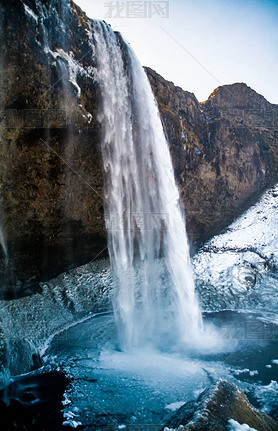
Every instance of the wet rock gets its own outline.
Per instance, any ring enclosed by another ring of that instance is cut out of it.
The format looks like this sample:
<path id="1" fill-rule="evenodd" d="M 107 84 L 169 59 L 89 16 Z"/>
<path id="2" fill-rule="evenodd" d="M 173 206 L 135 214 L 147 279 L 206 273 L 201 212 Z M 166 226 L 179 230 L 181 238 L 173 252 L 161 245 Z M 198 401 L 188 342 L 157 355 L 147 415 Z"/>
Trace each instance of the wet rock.
<path id="1" fill-rule="evenodd" d="M 59 431 L 63 428 L 65 431 L 71 427 L 62 427 L 63 417 L 61 410 L 63 408 L 62 401 L 63 394 L 69 381 L 62 372 L 50 372 L 46 373 L 36 372 L 17 378 L 0 392 L 0 401 L 1 429 L 4 431 L 26 430 L 31 431 Z"/>
<path id="2" fill-rule="evenodd" d="M 172 416 L 163 429 L 166 431 L 167 429 L 190 431 L 226 431 L 230 418 L 236 421 L 240 424 L 246 424 L 258 431 L 278 431 L 278 422 L 267 415 L 254 408 L 250 403 L 242 391 L 235 385 L 224 380 L 219 380 L 216 384 L 202 392 L 196 401 L 191 401 L 185 404 Z"/>
<path id="3" fill-rule="evenodd" d="M 50 2 L 45 0 L 33 2 L 14 0 L 9 2 L 0 1 L 1 53 L 0 71 L 1 75 L 0 102 L 0 152 L 1 180 L 0 203 L 1 221 L 9 257 L 7 265 L 3 256 L 1 264 L 3 268 L 0 281 L 2 296 L 10 298 L 26 295 L 39 291 L 39 281 L 47 280 L 66 270 L 86 263 L 106 248 L 103 214 L 102 185 L 102 168 L 97 110 L 99 89 L 93 71 L 95 60 L 89 38 L 89 19 L 75 4 L 62 1 Z"/>
<path id="4" fill-rule="evenodd" d="M 13 338 L 12 330 L 9 334 L 10 327 L 5 329 L 5 332 L 1 327 L 0 338 L 0 387 L 1 389 L 6 386 L 11 376 L 14 376 L 36 370 L 42 366 L 42 360 L 35 344 L 25 338 Z M 3 322 L 1 322 L 2 326 Z"/>

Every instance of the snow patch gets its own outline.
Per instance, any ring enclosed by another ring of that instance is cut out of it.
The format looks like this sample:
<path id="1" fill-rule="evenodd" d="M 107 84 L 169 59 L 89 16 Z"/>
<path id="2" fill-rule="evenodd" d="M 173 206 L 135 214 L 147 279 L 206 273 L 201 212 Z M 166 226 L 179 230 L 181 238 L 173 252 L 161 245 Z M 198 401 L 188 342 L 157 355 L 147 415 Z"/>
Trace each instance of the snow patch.
<path id="1" fill-rule="evenodd" d="M 28 7 L 24 2 L 23 4 L 24 8 L 27 15 L 31 16 L 33 20 L 34 19 L 36 22 L 37 24 L 38 22 L 38 16 L 34 13 L 32 9 Z"/>
<path id="2" fill-rule="evenodd" d="M 236 421 L 233 419 L 229 419 L 228 422 L 227 430 L 232 431 L 258 431 L 255 429 L 248 426 L 250 425 L 244 424 L 240 424 Z"/>
<path id="3" fill-rule="evenodd" d="M 235 376 L 236 375 L 239 375 L 244 373 L 248 373 L 252 372 L 248 369 L 247 368 L 243 369 L 238 369 L 234 371 Z"/>
<path id="4" fill-rule="evenodd" d="M 62 415 L 67 419 L 74 419 L 77 415 L 70 411 L 66 412 Z"/>
<path id="5" fill-rule="evenodd" d="M 66 392 L 65 391 L 62 402 L 63 406 L 65 406 L 71 403 L 71 402 L 68 397 Z"/>
<path id="6" fill-rule="evenodd" d="M 277 381 L 273 380 L 272 380 L 270 384 L 265 386 L 261 386 L 256 388 L 255 395 L 261 406 L 260 410 L 267 414 L 271 414 L 273 411 L 273 406 L 277 406 L 278 404 L 278 385 Z"/>
<path id="7" fill-rule="evenodd" d="M 72 420 L 68 420 L 63 422 L 63 426 L 69 426 L 73 428 L 77 428 L 79 426 L 83 424 L 80 422 L 79 422 Z"/>
<path id="8" fill-rule="evenodd" d="M 165 409 L 172 411 L 174 411 L 178 410 L 181 406 L 185 404 L 185 402 L 184 401 L 180 401 L 178 402 L 174 402 L 165 406 Z"/>
<path id="9" fill-rule="evenodd" d="M 77 82 L 77 77 L 78 73 L 85 75 L 92 79 L 96 69 L 90 66 L 87 70 L 76 61 L 73 57 L 74 56 L 71 51 L 68 55 L 64 50 L 60 48 L 53 52 L 47 45 L 44 49 L 46 54 L 50 54 L 55 60 L 59 57 L 65 60 L 68 65 L 69 81 L 74 85 L 77 90 L 77 93 L 79 100 L 81 95 L 81 89 Z M 88 114 L 88 121 L 91 122 L 92 116 L 90 117 L 91 114 Z"/>
<path id="10" fill-rule="evenodd" d="M 174 429 L 172 428 L 165 427 L 163 431 L 184 431 L 185 429 L 186 428 L 182 425 L 178 426 L 180 427 Z"/>
<path id="11" fill-rule="evenodd" d="M 63 422 L 64 427 L 65 426 L 67 425 L 73 428 L 77 428 L 80 425 L 82 425 L 82 423 L 76 420 L 77 415 L 71 411 L 68 411 L 63 413 L 63 417 L 67 420 Z"/>
<path id="12" fill-rule="evenodd" d="M 80 70 L 84 70 L 73 58 L 73 53 L 67 54 L 63 49 L 59 48 L 54 53 L 49 47 L 45 47 L 45 52 L 51 54 L 56 60 L 58 56 L 59 57 L 67 61 L 68 66 L 69 78 L 69 80 L 75 87 L 77 90 L 78 98 L 80 98 L 81 93 L 81 89 L 77 83 L 77 75 Z"/>

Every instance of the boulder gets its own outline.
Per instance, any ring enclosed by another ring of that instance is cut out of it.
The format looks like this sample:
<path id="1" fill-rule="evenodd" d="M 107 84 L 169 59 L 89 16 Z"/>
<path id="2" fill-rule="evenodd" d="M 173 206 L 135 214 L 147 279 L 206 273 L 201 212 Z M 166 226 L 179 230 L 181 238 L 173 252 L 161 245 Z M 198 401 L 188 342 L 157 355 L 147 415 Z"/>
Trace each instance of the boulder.
<path id="1" fill-rule="evenodd" d="M 185 404 L 176 412 L 172 416 L 164 427 L 164 431 L 174 430 L 185 431 L 227 431 L 230 419 L 232 419 L 240 424 L 246 424 L 257 431 L 278 431 L 278 422 L 273 419 L 269 416 L 261 412 L 251 405 L 244 393 L 234 384 L 221 379 L 212 386 L 201 393 L 196 401 L 190 401 Z"/>
<path id="2" fill-rule="evenodd" d="M 69 430 L 72 428 L 68 426 L 63 427 L 62 400 L 64 392 L 70 381 L 62 372 L 53 371 L 49 372 L 43 372 L 37 371 L 23 376 L 18 377 L 0 392 L 1 429 L 7 431 L 25 430 L 32 431 L 52 431 Z"/>

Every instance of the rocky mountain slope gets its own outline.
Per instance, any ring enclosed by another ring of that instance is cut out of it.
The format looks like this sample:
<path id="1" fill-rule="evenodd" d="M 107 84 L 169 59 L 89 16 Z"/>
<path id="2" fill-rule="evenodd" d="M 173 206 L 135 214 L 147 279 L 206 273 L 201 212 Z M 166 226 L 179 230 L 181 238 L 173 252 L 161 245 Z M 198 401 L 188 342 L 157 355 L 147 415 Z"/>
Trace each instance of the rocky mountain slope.
<path id="1" fill-rule="evenodd" d="M 278 247 L 277 232 L 278 214 L 277 210 L 278 194 L 278 185 L 265 193 L 259 201 L 228 227 L 225 232 L 216 236 L 206 243 L 194 257 L 193 261 L 196 277 L 196 284 L 203 307 L 212 310 L 227 308 L 228 309 L 276 310 L 278 306 L 277 273 L 278 263 Z"/>
<path id="2" fill-rule="evenodd" d="M 100 149 L 100 125 L 97 118 L 99 98 L 99 89 L 97 79 L 97 63 L 94 53 L 94 24 L 72 1 L 34 0 L 0 0 L 1 76 L 0 101 L 1 110 L 0 125 L 0 158 L 1 174 L 0 205 L 1 235 L 1 291 L 4 296 L 28 294 L 38 287 L 38 281 L 48 279 L 66 269 L 77 266 L 107 252 L 103 217 L 102 164 Z M 183 205 L 186 209 L 188 230 L 192 242 L 199 243 L 220 230 L 277 180 L 278 167 L 277 132 L 278 106 L 271 104 L 244 84 L 219 87 L 205 103 L 199 103 L 194 95 L 174 86 L 150 69 L 145 68 L 158 103 L 170 147 Z"/>
<path id="3" fill-rule="evenodd" d="M 210 96 L 206 102 L 199 103 L 193 94 L 185 91 L 164 79 L 150 68 L 146 68 L 160 111 L 165 127 L 171 150 L 173 162 L 183 204 L 186 211 L 188 231 L 192 239 L 199 241 L 209 237 L 218 232 L 249 206 L 267 186 L 274 184 L 278 169 L 278 133 L 278 105 L 273 105 L 245 84 L 241 83 L 218 87 Z"/>

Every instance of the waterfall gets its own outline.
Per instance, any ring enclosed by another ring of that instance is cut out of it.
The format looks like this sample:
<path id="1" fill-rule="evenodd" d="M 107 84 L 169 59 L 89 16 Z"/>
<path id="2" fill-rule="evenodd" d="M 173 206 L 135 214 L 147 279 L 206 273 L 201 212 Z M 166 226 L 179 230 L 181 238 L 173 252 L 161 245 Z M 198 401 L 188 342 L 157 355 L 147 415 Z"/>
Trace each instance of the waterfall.
<path id="1" fill-rule="evenodd" d="M 6 242 L 5 240 L 3 231 L 1 225 L 0 226 L 0 243 L 4 256 L 5 261 L 5 265 L 9 264 L 8 263 L 8 252 Z"/>
<path id="2" fill-rule="evenodd" d="M 172 349 L 190 344 L 202 326 L 202 319 L 195 293 L 185 222 L 179 203 L 179 195 L 174 176 L 170 154 L 156 103 L 146 75 L 135 55 L 119 33 L 114 33 L 110 26 L 103 22 L 93 20 L 92 27 L 97 63 L 97 77 L 101 91 L 101 105 L 99 116 L 102 133 L 102 149 L 105 183 L 105 218 L 108 235 L 109 254 L 114 275 L 114 311 L 119 337 L 120 347 L 124 350 L 139 347 L 150 346 L 161 349 Z"/>

